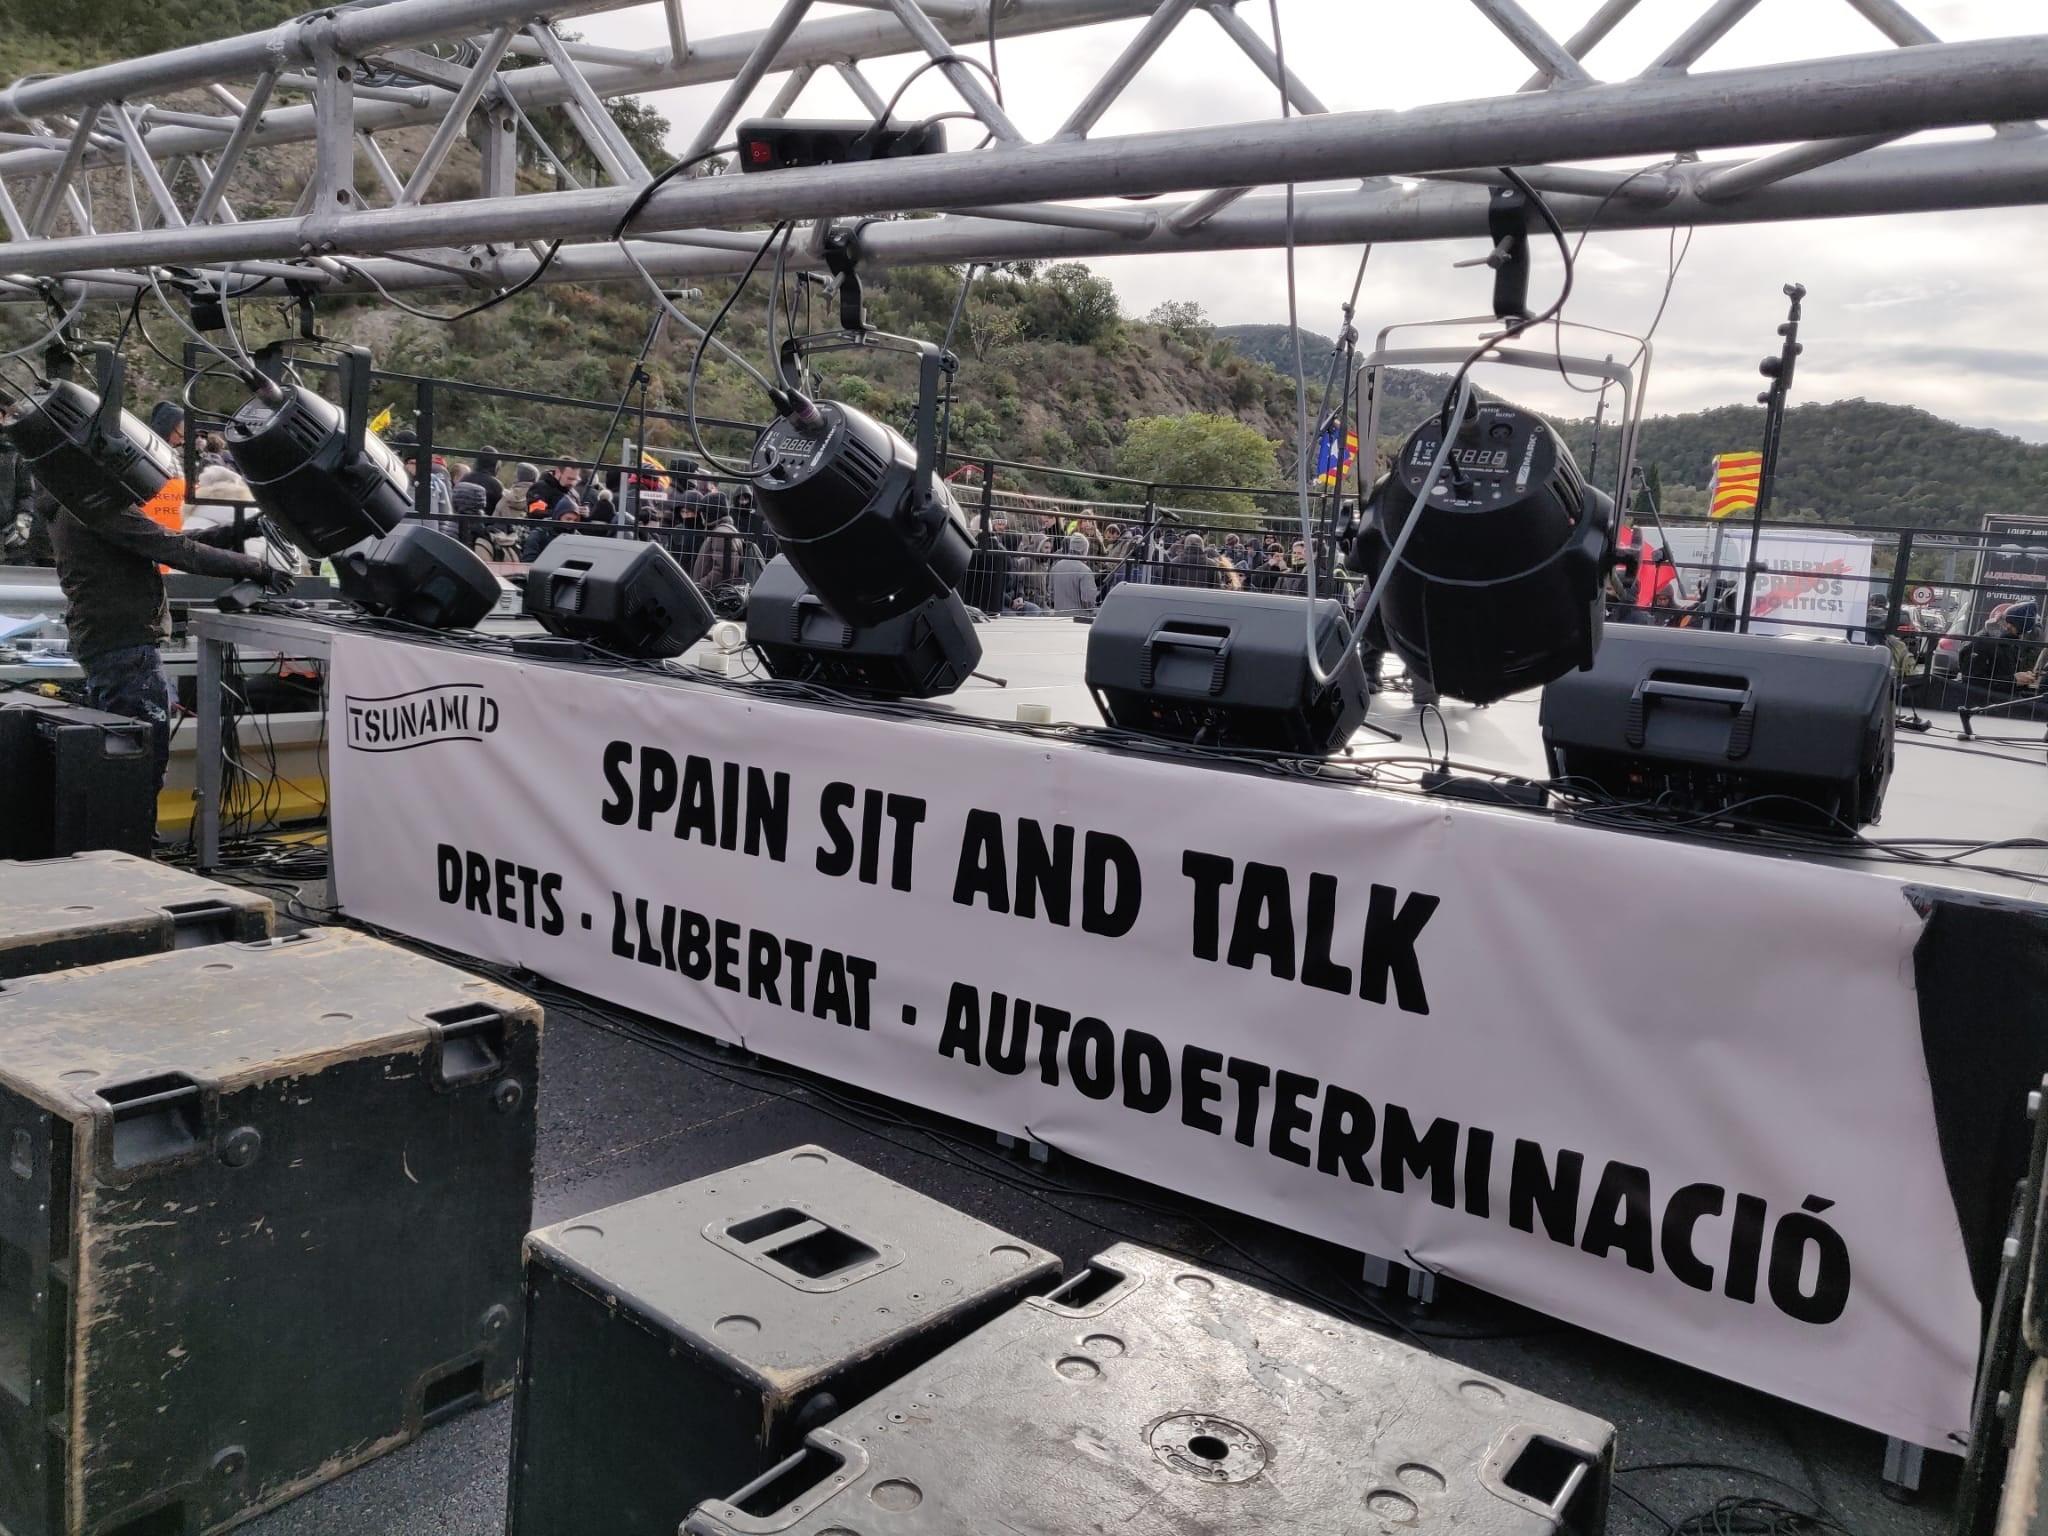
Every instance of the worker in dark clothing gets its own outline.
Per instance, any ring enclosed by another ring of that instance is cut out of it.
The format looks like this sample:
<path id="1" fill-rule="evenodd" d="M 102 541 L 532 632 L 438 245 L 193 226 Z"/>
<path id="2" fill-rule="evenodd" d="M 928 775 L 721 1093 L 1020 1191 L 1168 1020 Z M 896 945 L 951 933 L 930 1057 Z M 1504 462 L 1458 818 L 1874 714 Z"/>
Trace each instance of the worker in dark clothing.
<path id="1" fill-rule="evenodd" d="M 235 549 L 249 532 L 231 522 L 187 534 L 164 530 L 136 508 L 86 523 L 61 507 L 47 491 L 38 491 L 37 500 L 51 530 L 60 584 L 66 597 L 70 655 L 85 671 L 89 706 L 151 724 L 156 783 L 160 791 L 169 755 L 171 696 L 159 649 L 170 633 L 169 605 L 160 565 L 197 575 L 259 581 L 275 593 L 289 588 L 291 576 Z"/>

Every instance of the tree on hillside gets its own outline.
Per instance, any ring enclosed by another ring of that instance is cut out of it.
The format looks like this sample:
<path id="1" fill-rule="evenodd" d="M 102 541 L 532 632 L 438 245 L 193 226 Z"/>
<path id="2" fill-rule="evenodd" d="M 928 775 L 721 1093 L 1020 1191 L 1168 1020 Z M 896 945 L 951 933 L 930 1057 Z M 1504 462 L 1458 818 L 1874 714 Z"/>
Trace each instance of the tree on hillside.
<path id="1" fill-rule="evenodd" d="M 1193 301 L 1169 300 L 1157 305 L 1146 317 L 1148 322 L 1157 326 L 1189 345 L 1206 345 L 1215 330 L 1199 303 Z"/>
<path id="2" fill-rule="evenodd" d="M 1103 347 L 1115 338 L 1121 326 L 1120 305 L 1113 286 L 1080 263 L 1053 264 L 1026 286 L 1025 327 L 1032 338 Z"/>
<path id="3" fill-rule="evenodd" d="M 1262 488 L 1272 484 L 1277 474 L 1273 445 L 1250 427 L 1231 417 L 1202 413 L 1171 417 L 1155 416 L 1131 420 L 1117 463 L 1119 473 L 1161 484 L 1198 484 Z M 1174 494 L 1175 504 L 1235 515 L 1249 515 L 1256 507 L 1249 496 L 1224 492 L 1190 492 Z"/>

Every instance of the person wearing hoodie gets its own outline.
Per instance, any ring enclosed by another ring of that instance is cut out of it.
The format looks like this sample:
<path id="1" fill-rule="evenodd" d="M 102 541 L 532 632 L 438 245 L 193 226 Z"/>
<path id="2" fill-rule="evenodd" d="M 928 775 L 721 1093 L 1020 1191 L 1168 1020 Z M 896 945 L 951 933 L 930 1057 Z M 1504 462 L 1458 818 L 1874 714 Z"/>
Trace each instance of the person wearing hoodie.
<path id="1" fill-rule="evenodd" d="M 1095 571 L 1086 563 L 1090 542 L 1085 535 L 1077 533 L 1065 538 L 1066 556 L 1052 565 L 1049 580 L 1051 607 L 1055 613 L 1092 613 L 1097 605 L 1097 589 Z"/>
<path id="2" fill-rule="evenodd" d="M 732 514 L 728 511 L 703 533 L 702 543 L 691 569 L 692 580 L 708 594 L 719 589 L 729 588 L 751 579 L 759 564 L 758 554 L 739 529 Z"/>
<path id="3" fill-rule="evenodd" d="M 1959 674 L 1971 682 L 1983 685 L 1996 685 L 2019 681 L 2021 643 L 2031 636 L 2039 617 L 2039 608 L 2031 599 L 2009 604 L 1994 616 L 1964 645 Z"/>
<path id="4" fill-rule="evenodd" d="M 493 558 L 491 537 L 495 525 L 490 520 L 497 511 L 504 492 L 497 473 L 501 462 L 494 448 L 484 447 L 467 474 L 453 486 L 451 505 L 459 530 L 460 539 L 486 558 Z"/>

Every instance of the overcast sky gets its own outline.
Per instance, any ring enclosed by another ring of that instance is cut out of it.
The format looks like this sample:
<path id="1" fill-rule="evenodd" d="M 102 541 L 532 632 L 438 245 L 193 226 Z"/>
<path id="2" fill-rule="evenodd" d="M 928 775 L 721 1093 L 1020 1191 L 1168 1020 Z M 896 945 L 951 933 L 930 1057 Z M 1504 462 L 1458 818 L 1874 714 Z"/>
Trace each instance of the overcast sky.
<path id="1" fill-rule="evenodd" d="M 1667 413 L 1749 401 L 1761 385 L 1754 365 L 1775 346 L 1787 280 L 1808 285 L 1797 399 L 1865 397 L 1918 405 L 1954 419 L 2048 443 L 2048 359 L 2039 328 L 2048 311 L 2048 208 L 1709 228 L 1698 231 L 1658 334 L 1648 409 Z M 1510 93 L 1529 75 L 1528 62 L 1464 0 L 1280 0 L 1290 64 L 1333 110 L 1393 108 Z M 1277 108 L 1273 89 L 1207 16 L 1190 15 L 1095 130 L 1097 136 L 1270 117 Z M 1163 299 L 1196 299 L 1217 323 L 1285 323 L 1286 292 L 1281 252 L 1107 258 L 1090 263 L 1116 284 L 1128 312 L 1142 315 Z M 1139 24 L 1126 22 L 1003 43 L 999 51 L 1010 112 L 1031 138 L 1048 136 Z M 1385 245 L 1376 250 L 1359 309 L 1363 333 L 1393 321 L 1472 313 L 1486 304 L 1486 275 L 1450 265 L 1481 252 L 1479 242 Z M 1885 48 L 1887 42 L 1843 0 L 1764 0 L 1694 67 L 1698 71 Z M 1583 255 L 1570 318 L 1639 333 L 1654 314 L 1667 272 L 1666 233 L 1594 233 Z M 1587 62 L 1604 79 L 1631 77 L 1702 12 L 1708 0 L 1644 0 Z M 2004 36 L 2048 28 L 2048 0 L 1905 0 L 1944 41 Z M 1299 261 L 1303 327 L 1329 334 L 1359 257 L 1356 248 L 1303 249 Z M 577 21 L 588 41 L 629 48 L 666 45 L 660 11 L 648 6 Z M 685 0 L 694 39 L 760 27 L 778 7 L 770 0 Z M 703 87 L 652 96 L 683 144 L 723 87 Z M 827 75 L 807 88 L 796 115 L 864 115 L 844 83 Z M 1595 8 L 1595 0 L 1522 0 L 1555 37 L 1568 36 Z M 959 105 L 935 70 L 911 88 L 900 114 L 917 116 Z M 907 55 L 867 65 L 868 76 L 888 95 L 911 66 Z M 1545 247 L 1531 291 L 1540 306 L 1558 271 Z M 1519 391 L 1532 404 L 1581 413 L 1580 402 Z M 1240 14 L 1266 32 L 1266 5 L 1248 0 Z M 781 77 L 770 76 L 749 107 L 764 108 Z"/>

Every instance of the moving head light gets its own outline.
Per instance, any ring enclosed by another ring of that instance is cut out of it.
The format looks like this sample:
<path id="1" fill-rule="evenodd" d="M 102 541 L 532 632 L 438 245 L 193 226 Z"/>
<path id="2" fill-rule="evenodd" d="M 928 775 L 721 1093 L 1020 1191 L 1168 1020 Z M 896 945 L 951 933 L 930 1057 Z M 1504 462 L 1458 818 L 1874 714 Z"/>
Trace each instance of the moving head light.
<path id="1" fill-rule="evenodd" d="M 1443 440 L 1440 418 L 1433 418 L 1412 432 L 1391 470 L 1374 489 L 1367 524 L 1352 544 L 1348 563 L 1383 586 L 1377 616 L 1388 646 L 1445 694 L 1483 704 L 1590 666 L 1602 633 L 1602 583 L 1614 550 L 1615 518 L 1612 498 L 1588 484 L 1560 435 L 1541 418 L 1508 404 L 1474 402 L 1456 429 L 1449 460 L 1424 509 L 1416 505 Z M 1389 555 L 1410 517 L 1420 518 L 1397 563 Z"/>
<path id="2" fill-rule="evenodd" d="M 918 451 L 899 433 L 856 408 L 826 400 L 776 419 L 758 441 L 749 467 L 759 509 L 806 586 L 837 618 L 857 627 L 881 624 L 953 589 L 965 575 L 973 543 L 967 522 L 949 489 L 934 474 L 923 442 L 930 432 L 930 412 L 920 407 Z"/>
<path id="3" fill-rule="evenodd" d="M 345 411 L 303 386 L 270 385 L 245 404 L 227 424 L 226 448 L 261 509 L 297 546 L 317 559 L 391 532 L 411 511 L 410 477 L 391 450 L 367 428 L 369 353 L 353 348 L 344 356 L 340 370 L 347 406 Z"/>
<path id="4" fill-rule="evenodd" d="M 0 422 L 0 432 L 28 464 L 36 480 L 66 509 L 85 521 L 108 517 L 152 500 L 179 472 L 178 454 L 153 431 L 121 406 L 126 363 L 109 349 L 101 349 L 97 372 L 98 394 L 70 380 L 54 380 L 20 399 Z"/>

